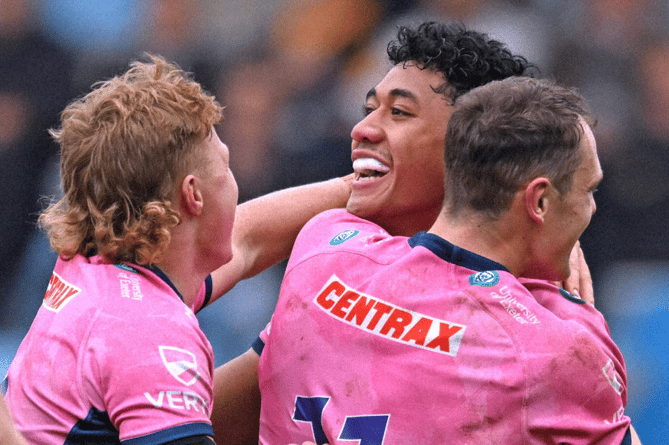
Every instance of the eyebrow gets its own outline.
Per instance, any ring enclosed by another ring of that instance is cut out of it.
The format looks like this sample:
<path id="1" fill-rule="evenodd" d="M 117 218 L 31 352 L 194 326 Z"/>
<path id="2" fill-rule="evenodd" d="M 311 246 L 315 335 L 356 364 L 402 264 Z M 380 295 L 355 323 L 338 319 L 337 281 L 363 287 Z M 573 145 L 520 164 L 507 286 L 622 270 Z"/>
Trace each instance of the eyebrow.
<path id="1" fill-rule="evenodd" d="M 395 88 L 390 91 L 389 95 L 394 98 L 399 97 L 406 98 L 414 102 L 418 102 L 418 97 L 410 91 L 405 89 Z M 375 87 L 369 90 L 366 96 L 366 100 L 373 97 L 377 97 L 377 93 Z"/>

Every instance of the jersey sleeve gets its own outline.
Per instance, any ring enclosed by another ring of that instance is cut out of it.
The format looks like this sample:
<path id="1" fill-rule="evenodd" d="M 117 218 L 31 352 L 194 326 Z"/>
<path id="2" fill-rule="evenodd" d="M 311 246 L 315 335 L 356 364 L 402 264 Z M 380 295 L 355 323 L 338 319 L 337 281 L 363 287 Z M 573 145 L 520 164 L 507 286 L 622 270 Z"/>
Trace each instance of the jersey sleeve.
<path id="1" fill-rule="evenodd" d="M 621 443 L 630 424 L 630 419 L 624 414 L 625 402 L 623 395 L 626 391 L 626 374 L 617 364 L 615 356 L 600 345 L 596 337 L 579 323 L 573 322 L 564 325 L 565 331 L 547 333 L 539 342 L 545 342 L 547 346 L 540 348 L 528 348 L 524 351 L 526 367 L 529 371 L 528 388 L 528 430 L 533 437 L 539 439 L 537 443 L 565 443 L 580 445 Z"/>
<path id="2" fill-rule="evenodd" d="M 89 336 L 81 365 L 81 380 L 82 392 L 87 395 L 93 406 L 106 413 L 111 423 L 118 430 L 121 443 L 135 445 L 154 445 L 197 436 L 213 436 L 210 418 L 213 401 L 213 360 L 208 342 L 197 326 L 196 318 L 183 306 L 183 317 L 173 317 L 158 315 L 148 317 L 123 319 L 102 315 Z"/>

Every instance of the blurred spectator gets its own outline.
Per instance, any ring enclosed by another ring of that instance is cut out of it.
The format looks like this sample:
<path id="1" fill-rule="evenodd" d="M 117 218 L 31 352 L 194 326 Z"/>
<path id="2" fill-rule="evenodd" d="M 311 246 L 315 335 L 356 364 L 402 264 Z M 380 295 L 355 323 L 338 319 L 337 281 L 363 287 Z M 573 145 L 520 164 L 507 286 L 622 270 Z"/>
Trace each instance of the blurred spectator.
<path id="1" fill-rule="evenodd" d="M 627 260 L 669 260 L 669 233 L 666 222 L 669 218 L 669 191 L 666 186 L 669 182 L 669 41 L 663 40 L 646 45 L 632 64 L 635 68 L 631 75 L 634 80 L 635 101 L 631 104 L 633 108 L 615 146 L 610 149 L 610 154 L 602 160 L 605 176 L 597 194 L 598 210 L 589 229 L 584 235 L 584 248 L 596 278 L 611 262 Z"/>
<path id="2" fill-rule="evenodd" d="M 55 124 L 59 113 L 71 97 L 71 85 L 73 66 L 70 54 L 50 40 L 43 32 L 33 27 L 35 20 L 30 0 L 0 0 L 0 117 L 0 194 L 3 198 L 0 212 L 0 303 L 4 307 L 14 297 L 10 284 L 17 271 L 17 267 L 29 237 L 34 232 L 41 182 L 47 167 L 55 157 L 56 149 L 46 131 Z M 14 325 L 27 321 L 16 320 L 11 311 L 3 311 L 2 325 Z"/>
<path id="3" fill-rule="evenodd" d="M 377 0 L 326 0 L 322 1 L 290 0 L 275 18 L 271 30 L 271 49 L 279 63 L 280 74 L 286 81 L 287 99 L 279 109 L 274 130 L 274 143 L 277 151 L 276 168 L 279 173 L 274 182 L 275 187 L 280 188 L 324 179 L 352 172 L 350 156 L 350 126 L 342 120 L 337 108 L 337 87 L 342 78 L 345 64 L 369 38 L 381 19 L 381 6 Z"/>
<path id="4" fill-rule="evenodd" d="M 106 58 L 125 53 L 131 50 L 137 38 L 137 32 L 142 29 L 139 25 L 144 15 L 143 6 L 144 0 L 40 0 L 36 5 L 36 11 L 43 29 L 60 42 L 78 53 L 85 54 L 86 58 Z"/>

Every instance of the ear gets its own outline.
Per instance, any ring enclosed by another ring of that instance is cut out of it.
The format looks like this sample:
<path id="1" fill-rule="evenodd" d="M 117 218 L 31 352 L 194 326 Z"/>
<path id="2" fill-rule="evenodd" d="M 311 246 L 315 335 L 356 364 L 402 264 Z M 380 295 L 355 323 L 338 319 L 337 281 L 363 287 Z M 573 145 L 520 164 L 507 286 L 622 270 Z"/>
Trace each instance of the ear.
<path id="1" fill-rule="evenodd" d="M 538 177 L 531 181 L 525 188 L 525 203 L 526 211 L 530 219 L 539 224 L 543 224 L 551 202 L 549 195 L 551 185 L 550 180 L 544 177 Z"/>
<path id="2" fill-rule="evenodd" d="M 181 184 L 180 191 L 182 206 L 185 211 L 188 215 L 197 216 L 201 214 L 203 207 L 203 198 L 202 193 L 199 187 L 199 181 L 197 177 L 191 174 L 185 177 Z"/>

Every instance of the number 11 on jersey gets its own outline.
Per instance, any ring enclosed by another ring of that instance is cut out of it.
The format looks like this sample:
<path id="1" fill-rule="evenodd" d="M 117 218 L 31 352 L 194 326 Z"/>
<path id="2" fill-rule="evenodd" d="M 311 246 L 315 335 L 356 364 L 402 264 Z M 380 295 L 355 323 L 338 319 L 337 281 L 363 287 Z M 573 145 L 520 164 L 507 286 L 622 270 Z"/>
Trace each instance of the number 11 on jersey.
<path id="1" fill-rule="evenodd" d="M 347 416 L 338 438 L 340 440 L 355 440 L 359 441 L 359 445 L 382 445 L 390 415 L 387 414 L 383 415 Z M 322 445 L 328 443 L 322 424 L 322 418 L 323 412 L 330 399 L 329 397 L 307 397 L 297 396 L 295 404 L 295 412 L 292 420 L 307 422 L 311 423 L 315 441 L 318 445 Z"/>

